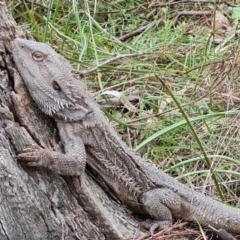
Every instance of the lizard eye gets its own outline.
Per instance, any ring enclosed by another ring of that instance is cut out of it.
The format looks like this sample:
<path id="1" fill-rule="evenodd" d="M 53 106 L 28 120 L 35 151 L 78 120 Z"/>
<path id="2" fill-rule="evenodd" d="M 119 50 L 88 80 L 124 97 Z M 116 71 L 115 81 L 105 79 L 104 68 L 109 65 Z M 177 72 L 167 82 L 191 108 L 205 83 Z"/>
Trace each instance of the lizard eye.
<path id="1" fill-rule="evenodd" d="M 38 62 L 43 61 L 44 57 L 42 53 L 40 52 L 34 52 L 32 55 L 33 59 Z"/>
<path id="2" fill-rule="evenodd" d="M 59 92 L 61 91 L 61 87 L 59 85 L 56 81 L 53 81 L 53 89 Z"/>

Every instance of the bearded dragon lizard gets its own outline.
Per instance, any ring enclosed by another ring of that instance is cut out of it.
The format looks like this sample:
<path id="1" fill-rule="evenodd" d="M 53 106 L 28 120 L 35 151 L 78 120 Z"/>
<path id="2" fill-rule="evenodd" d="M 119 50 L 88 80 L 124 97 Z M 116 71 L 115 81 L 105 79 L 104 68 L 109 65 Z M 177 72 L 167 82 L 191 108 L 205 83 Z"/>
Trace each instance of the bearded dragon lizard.
<path id="1" fill-rule="evenodd" d="M 46 44 L 18 38 L 13 41 L 13 55 L 15 63 L 33 99 L 41 111 L 51 116 L 55 119 L 64 148 L 64 153 L 56 152 L 49 149 L 44 149 L 36 145 L 32 145 L 23 150 L 16 158 L 27 161 L 30 166 L 47 168 L 62 175 L 81 176 L 87 162 L 97 175 L 100 180 L 104 182 L 115 196 L 134 211 L 138 213 L 144 213 L 154 219 L 151 229 L 151 233 L 158 227 L 163 228 L 171 226 L 174 218 L 179 218 L 192 221 L 197 221 L 202 224 L 224 229 L 233 233 L 240 233 L 240 210 L 218 202 L 193 190 L 151 165 L 145 162 L 123 142 L 108 123 L 101 111 L 83 85 L 76 77 L 70 63 Z"/>

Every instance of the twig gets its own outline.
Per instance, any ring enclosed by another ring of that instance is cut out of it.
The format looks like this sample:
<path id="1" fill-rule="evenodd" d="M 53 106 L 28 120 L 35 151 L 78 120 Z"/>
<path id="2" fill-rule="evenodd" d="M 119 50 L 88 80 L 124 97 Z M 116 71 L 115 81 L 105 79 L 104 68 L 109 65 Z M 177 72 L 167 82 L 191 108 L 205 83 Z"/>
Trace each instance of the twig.
<path id="1" fill-rule="evenodd" d="M 128 39 L 132 37 L 140 34 L 146 30 L 146 29 L 152 25 L 152 23 L 150 23 L 146 25 L 141 27 L 138 29 L 130 33 L 124 35 L 118 38 L 118 40 L 122 41 L 126 41 Z M 157 20 L 156 24 L 154 25 L 159 26 L 164 23 L 164 19 L 160 18 L 162 19 Z M 175 12 L 169 16 L 169 19 L 174 19 L 172 18 L 178 17 L 176 16 L 180 13 L 177 12 Z"/>
<path id="2" fill-rule="evenodd" d="M 211 11 L 181 11 L 183 12 L 178 12 L 178 17 L 183 16 L 210 16 L 214 13 Z"/>
<path id="3" fill-rule="evenodd" d="M 108 11 L 104 12 L 94 11 L 90 11 L 91 14 L 96 14 L 100 15 L 113 14 L 121 12 L 119 11 L 121 10 L 118 10 L 114 11 Z M 50 8 L 48 7 L 36 2 L 36 1 L 29 0 L 25 0 L 25 2 L 41 7 L 47 10 Z M 81 10 L 77 12 L 80 14 L 85 14 L 85 11 Z M 56 9 L 53 7 L 49 10 L 53 11 Z"/>
<path id="4" fill-rule="evenodd" d="M 229 1 L 225 0 L 218 0 L 220 1 L 214 0 L 184 0 L 180 1 L 176 1 L 172 2 L 173 1 L 169 2 L 160 4 L 155 4 L 148 7 L 151 8 L 156 8 L 170 6 L 182 4 L 195 4 L 195 3 L 199 4 L 203 4 L 207 3 L 216 4 L 224 3 L 229 6 L 236 7 L 236 5 L 230 4 Z"/>
<path id="5" fill-rule="evenodd" d="M 125 41 L 130 38 L 140 34 L 146 30 L 150 25 L 151 24 L 146 24 L 148 25 L 143 26 L 136 30 L 132 32 L 126 34 L 118 38 L 118 40 L 123 41 Z"/>
<path id="6" fill-rule="evenodd" d="M 225 240 L 236 240 L 234 237 L 227 232 L 225 230 L 221 229 L 218 230 L 213 227 L 209 225 L 208 224 L 208 228 L 212 230 L 211 231 L 217 235 L 220 239 Z"/>
<path id="7" fill-rule="evenodd" d="M 25 0 L 25 2 L 26 2 L 32 5 L 34 5 L 38 6 L 47 10 L 50 8 L 34 1 L 30 0 Z M 53 8 L 49 9 L 52 11 L 53 11 Z M 21 2 L 25 3 L 24 2 L 24 1 Z"/>
<path id="8" fill-rule="evenodd" d="M 174 230 L 183 228 L 184 227 L 189 224 L 188 222 L 184 222 L 179 224 L 174 224 L 174 225 L 168 228 L 162 230 L 158 232 L 152 236 L 144 236 L 140 237 L 137 239 L 135 240 L 149 240 L 160 239 L 159 237 L 163 236 L 165 240 L 167 238 L 165 237 L 176 236 L 176 234 L 170 234 L 170 232 Z M 184 235 L 186 234 L 181 234 L 180 232 L 180 235 Z M 186 233 L 188 235 L 192 233 Z M 164 235 L 167 234 L 169 235 Z M 178 234 L 179 236 L 179 233 Z"/>
<path id="9" fill-rule="evenodd" d="M 88 74 L 97 70 L 98 68 L 103 66 L 114 62 L 122 58 L 133 57 L 137 56 L 141 56 L 147 53 L 148 52 L 137 52 L 139 53 L 125 54 L 119 54 L 116 56 L 110 59 L 108 59 L 105 61 L 96 66 L 85 71 L 73 71 L 78 74 L 82 77 Z"/>
<path id="10" fill-rule="evenodd" d="M 90 11 L 91 14 L 103 15 L 112 14 L 119 13 L 120 11 L 121 10 L 117 11 L 108 11 L 104 12 L 94 11 Z M 81 10 L 77 12 L 80 14 L 85 14 L 85 11 Z"/>
<path id="11" fill-rule="evenodd" d="M 240 180 L 230 180 L 232 181 L 228 181 L 220 182 L 221 186 L 222 185 L 226 184 L 227 186 L 227 184 L 240 183 Z M 209 185 L 205 185 L 204 188 L 208 188 L 213 187 L 216 185 L 214 184 L 207 184 Z M 200 190 L 204 187 L 201 186 L 199 187 L 194 187 L 195 191 L 196 189 Z M 230 202 L 229 200 L 228 202 Z"/>
<path id="12" fill-rule="evenodd" d="M 170 19 L 170 20 L 176 17 L 187 16 L 211 16 L 213 14 L 212 11 L 183 11 L 181 12 L 175 12 L 170 15 L 168 19 Z M 123 41 L 125 41 L 130 38 L 138 35 L 145 31 L 148 27 L 150 27 L 152 23 L 145 25 L 132 32 L 126 34 L 118 38 L 118 40 Z M 160 19 L 156 22 L 156 26 L 158 26 L 158 27 L 162 24 L 163 24 L 165 20 L 164 19 Z"/>
<path id="13" fill-rule="evenodd" d="M 237 7 L 238 5 L 231 4 L 228 0 L 192 0 L 183 0 L 179 1 L 170 1 L 166 3 L 158 4 L 153 4 L 145 3 L 141 5 L 136 6 L 126 10 L 128 12 L 140 12 L 148 10 L 151 8 L 159 8 L 168 6 L 172 6 L 182 4 L 209 4 L 207 3 L 214 4 L 225 4 L 228 6 L 233 7 Z"/>

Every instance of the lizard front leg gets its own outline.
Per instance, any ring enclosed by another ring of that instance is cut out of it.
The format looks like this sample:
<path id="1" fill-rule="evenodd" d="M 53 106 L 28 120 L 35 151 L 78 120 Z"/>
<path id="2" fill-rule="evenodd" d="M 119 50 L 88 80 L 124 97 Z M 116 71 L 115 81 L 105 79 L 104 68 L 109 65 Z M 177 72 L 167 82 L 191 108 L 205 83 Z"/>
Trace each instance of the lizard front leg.
<path id="1" fill-rule="evenodd" d="M 29 145 L 29 146 L 19 153 L 17 157 L 18 160 L 28 161 L 28 165 L 30 166 L 37 167 L 43 167 L 51 170 L 61 175 L 64 175 L 77 176 L 81 175 L 85 168 L 86 161 L 85 158 L 81 158 L 81 160 L 79 155 L 73 155 L 75 154 L 68 155 L 61 153 L 45 149 L 42 148 L 37 145 Z"/>
<path id="2" fill-rule="evenodd" d="M 157 229 L 163 229 L 171 226 L 173 221 L 173 215 L 176 216 L 180 214 L 181 212 L 181 200 L 180 196 L 175 193 L 171 190 L 167 189 L 156 188 L 156 189 L 151 190 L 144 193 L 143 194 L 141 198 L 141 201 L 149 215 L 155 220 L 151 221 L 147 221 L 142 225 L 150 229 L 150 233 L 153 235 L 154 231 Z"/>
<path id="3" fill-rule="evenodd" d="M 17 159 L 27 161 L 29 166 L 40 167 L 44 167 L 49 169 L 61 175 L 80 176 L 85 169 L 86 161 L 86 156 L 85 147 L 82 140 L 80 136 L 73 133 L 71 128 L 68 128 L 66 133 L 63 128 L 60 131 L 60 137 L 63 143 L 64 147 L 64 153 L 62 153 L 42 148 L 37 145 L 30 145 L 18 154 Z"/>

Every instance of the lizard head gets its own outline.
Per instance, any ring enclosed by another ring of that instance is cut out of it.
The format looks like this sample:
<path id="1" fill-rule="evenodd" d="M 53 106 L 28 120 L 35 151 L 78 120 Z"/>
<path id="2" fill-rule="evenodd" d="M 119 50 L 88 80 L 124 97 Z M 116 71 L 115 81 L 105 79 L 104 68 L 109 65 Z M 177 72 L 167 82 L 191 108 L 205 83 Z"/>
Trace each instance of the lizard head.
<path id="1" fill-rule="evenodd" d="M 15 63 L 32 97 L 40 109 L 47 114 L 59 119 L 77 121 L 82 119 L 90 112 L 83 106 L 78 104 L 77 98 L 74 97 L 75 89 L 74 90 L 76 77 L 75 79 L 70 63 L 57 53 L 49 46 L 46 44 L 24 39 L 17 38 L 12 42 L 13 50 L 13 55 Z"/>

